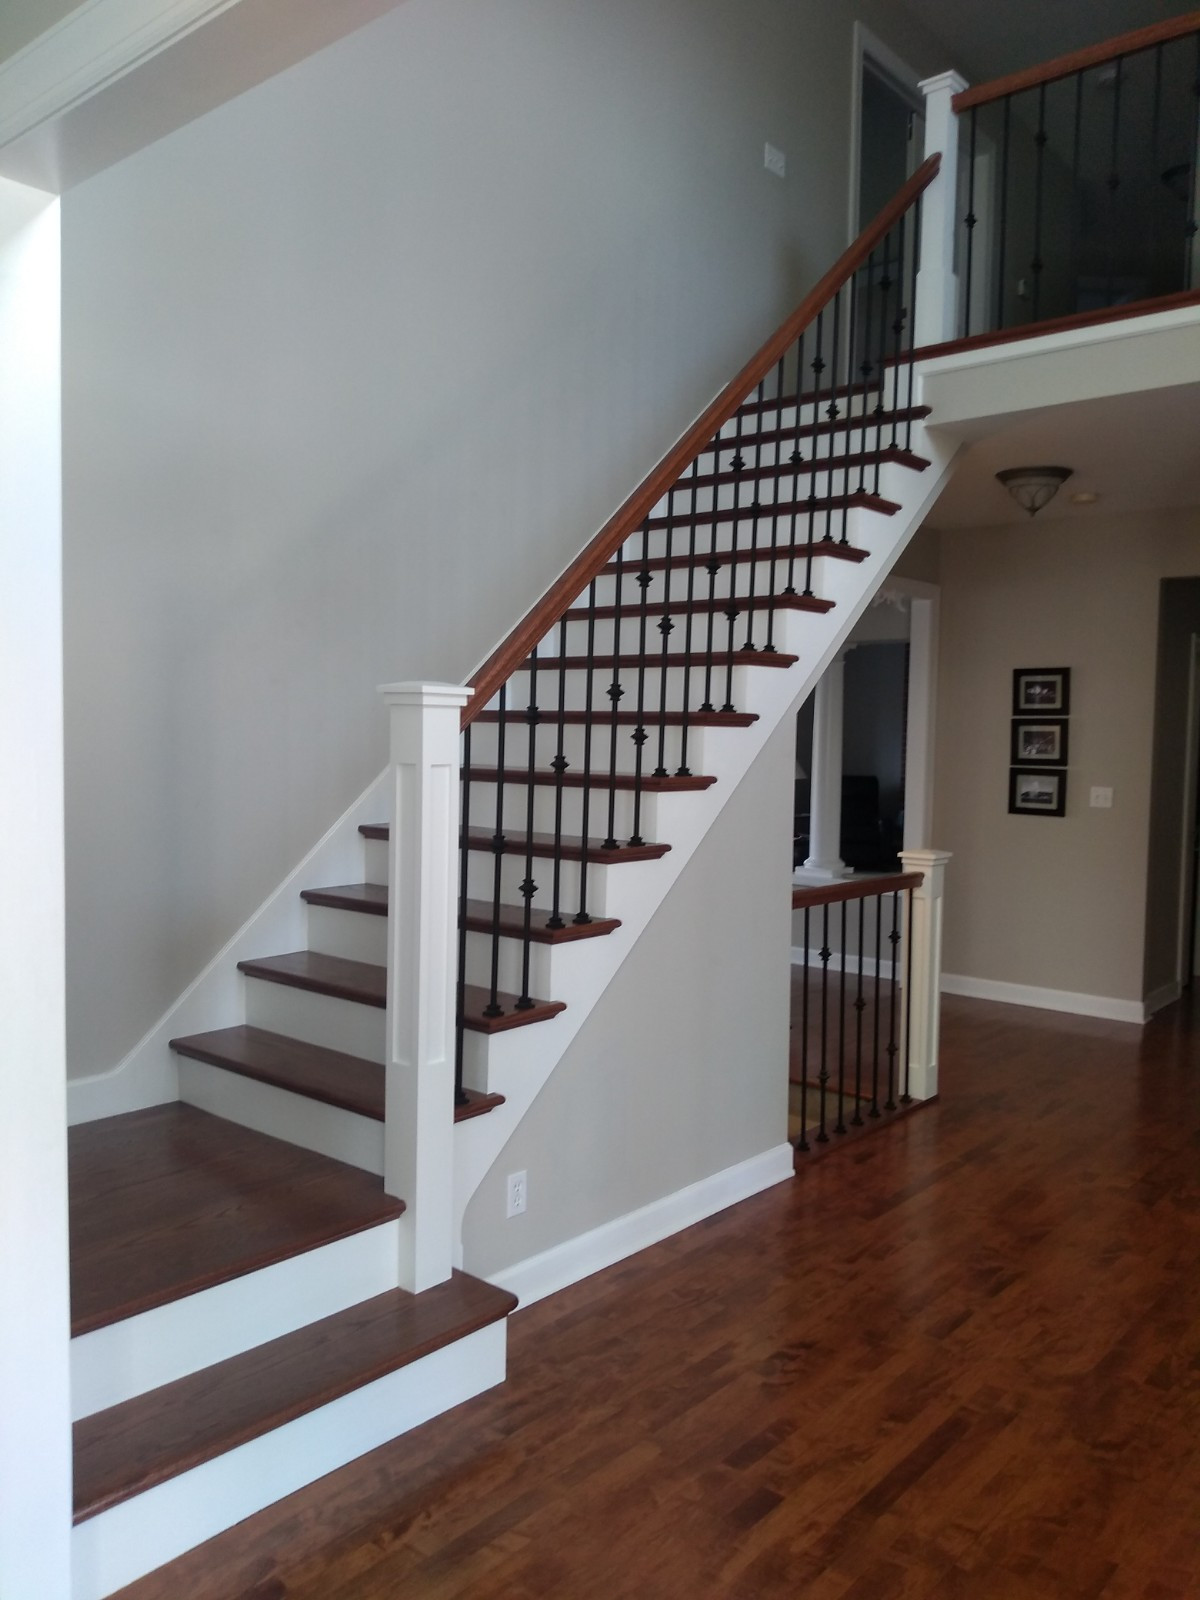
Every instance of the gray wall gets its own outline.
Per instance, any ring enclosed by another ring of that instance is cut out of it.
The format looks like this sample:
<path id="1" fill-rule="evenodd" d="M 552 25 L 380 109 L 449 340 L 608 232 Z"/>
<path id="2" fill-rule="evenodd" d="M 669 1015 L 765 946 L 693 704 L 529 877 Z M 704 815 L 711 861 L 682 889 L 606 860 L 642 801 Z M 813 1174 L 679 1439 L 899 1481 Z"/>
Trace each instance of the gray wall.
<path id="1" fill-rule="evenodd" d="M 934 844 L 954 853 L 947 880 L 944 965 L 948 973 L 1136 1001 L 1145 996 L 1144 957 L 1160 580 L 1200 572 L 1200 512 L 1192 510 L 1112 518 L 1083 516 L 1064 522 L 943 533 L 940 560 L 942 590 Z M 1072 668 L 1067 811 L 1063 819 L 1007 814 L 1012 669 L 1046 665 Z M 1090 808 L 1088 790 L 1095 784 L 1114 788 L 1112 810 Z"/>
<path id="2" fill-rule="evenodd" d="M 471 1201 L 463 1224 L 466 1269 L 487 1276 L 782 1143 L 787 1138 L 791 783 L 794 729 L 787 718 L 725 808 L 643 936 L 635 958 L 625 963 Z M 506 1220 L 506 1174 L 522 1170 L 528 1173 L 528 1212 Z"/>
<path id="3" fill-rule="evenodd" d="M 374 685 L 403 677 L 462 679 L 491 649 L 845 242 L 851 31 L 855 12 L 921 72 L 950 64 L 890 0 L 745 0 L 735 8 L 709 0 L 410 0 L 391 14 L 72 191 L 63 201 L 69 1051 L 73 1075 L 115 1064 L 383 764 L 383 728 Z M 765 138 L 788 152 L 786 182 L 762 170 Z"/>

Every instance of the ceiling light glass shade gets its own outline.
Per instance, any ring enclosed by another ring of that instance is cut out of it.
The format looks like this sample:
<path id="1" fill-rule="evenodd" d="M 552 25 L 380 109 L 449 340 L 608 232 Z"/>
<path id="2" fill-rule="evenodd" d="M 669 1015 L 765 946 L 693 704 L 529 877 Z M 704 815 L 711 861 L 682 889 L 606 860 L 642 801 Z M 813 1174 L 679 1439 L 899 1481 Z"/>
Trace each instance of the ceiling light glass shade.
<path id="1" fill-rule="evenodd" d="M 1073 469 L 1057 466 L 1037 466 L 1008 469 L 996 473 L 997 480 L 1005 487 L 1016 502 L 1032 517 L 1054 498 L 1063 484 L 1072 474 Z"/>

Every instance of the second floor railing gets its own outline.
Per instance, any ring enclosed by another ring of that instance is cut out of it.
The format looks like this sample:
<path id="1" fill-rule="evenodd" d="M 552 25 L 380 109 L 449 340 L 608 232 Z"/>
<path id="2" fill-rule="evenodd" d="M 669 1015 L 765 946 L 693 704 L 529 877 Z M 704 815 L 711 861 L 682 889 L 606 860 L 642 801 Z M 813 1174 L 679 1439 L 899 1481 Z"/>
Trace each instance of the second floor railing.
<path id="1" fill-rule="evenodd" d="M 1197 163 L 1200 158 L 1200 11 L 1195 11 L 999 80 L 964 90 L 953 97 L 959 135 L 955 250 L 959 287 L 957 336 L 967 337 L 1194 292 L 1200 288 Z"/>

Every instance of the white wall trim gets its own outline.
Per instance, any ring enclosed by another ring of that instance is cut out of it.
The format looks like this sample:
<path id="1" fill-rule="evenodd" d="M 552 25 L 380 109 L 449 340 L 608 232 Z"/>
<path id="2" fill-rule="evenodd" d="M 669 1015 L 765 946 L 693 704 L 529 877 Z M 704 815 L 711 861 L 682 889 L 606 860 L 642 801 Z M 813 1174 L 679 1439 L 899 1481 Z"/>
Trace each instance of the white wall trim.
<path id="1" fill-rule="evenodd" d="M 348 1394 L 77 1525 L 72 1534 L 73 1600 L 101 1600 L 189 1549 L 309 1483 L 505 1380 L 506 1322 L 502 1319 Z"/>
<path id="2" fill-rule="evenodd" d="M 1178 1000 L 1182 993 L 1182 984 L 1178 981 L 1172 981 L 1150 992 L 1145 998 L 1143 1005 L 1144 1019 L 1148 1020 L 1153 1014 Z"/>
<path id="3" fill-rule="evenodd" d="M 555 1293 L 794 1175 L 794 1151 L 790 1144 L 784 1143 L 706 1178 L 493 1275 L 489 1281 L 517 1295 L 523 1308 Z"/>
<path id="4" fill-rule="evenodd" d="M 42 123 L 61 114 L 233 6 L 241 0 L 86 0 L 79 6 L 0 65 L 0 146 L 6 145 Z"/>
<path id="5" fill-rule="evenodd" d="M 954 974 L 943 973 L 941 988 L 944 993 L 1124 1022 L 1140 1024 L 1146 1020 L 1147 1010 L 1145 1002 L 1026 985 Z"/>

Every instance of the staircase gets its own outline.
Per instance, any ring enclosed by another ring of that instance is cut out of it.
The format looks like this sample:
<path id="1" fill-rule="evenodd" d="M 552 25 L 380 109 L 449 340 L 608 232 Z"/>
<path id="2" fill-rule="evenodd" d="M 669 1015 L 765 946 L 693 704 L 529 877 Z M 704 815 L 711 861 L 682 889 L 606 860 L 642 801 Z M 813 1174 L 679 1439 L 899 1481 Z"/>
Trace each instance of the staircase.
<path id="1" fill-rule="evenodd" d="M 864 609 L 943 484 L 951 453 L 930 434 L 910 347 L 916 205 L 938 166 L 934 157 L 727 389 L 478 674 L 462 722 L 461 821 L 419 840 L 411 858 L 423 866 L 441 848 L 458 882 L 457 916 L 435 905 L 458 974 L 453 1083 L 402 1131 L 437 1158 L 448 1206 L 443 1237 L 458 1241 L 468 1201 L 621 964 L 639 944 L 652 961 L 651 917 L 774 731 L 795 711 Z M 395 1190 L 394 1019 L 440 995 L 438 976 L 408 978 L 393 917 L 401 849 L 389 839 L 390 769 L 349 811 L 111 1080 L 88 1088 L 90 1119 L 73 1134 L 76 1407 L 76 1597 L 95 1600 L 265 1504 L 502 1378 L 509 1295 L 447 1266 L 421 1294 L 403 1290 L 403 1239 L 439 1201 Z M 401 1063 L 408 1078 L 426 1072 L 424 1058 Z"/>

